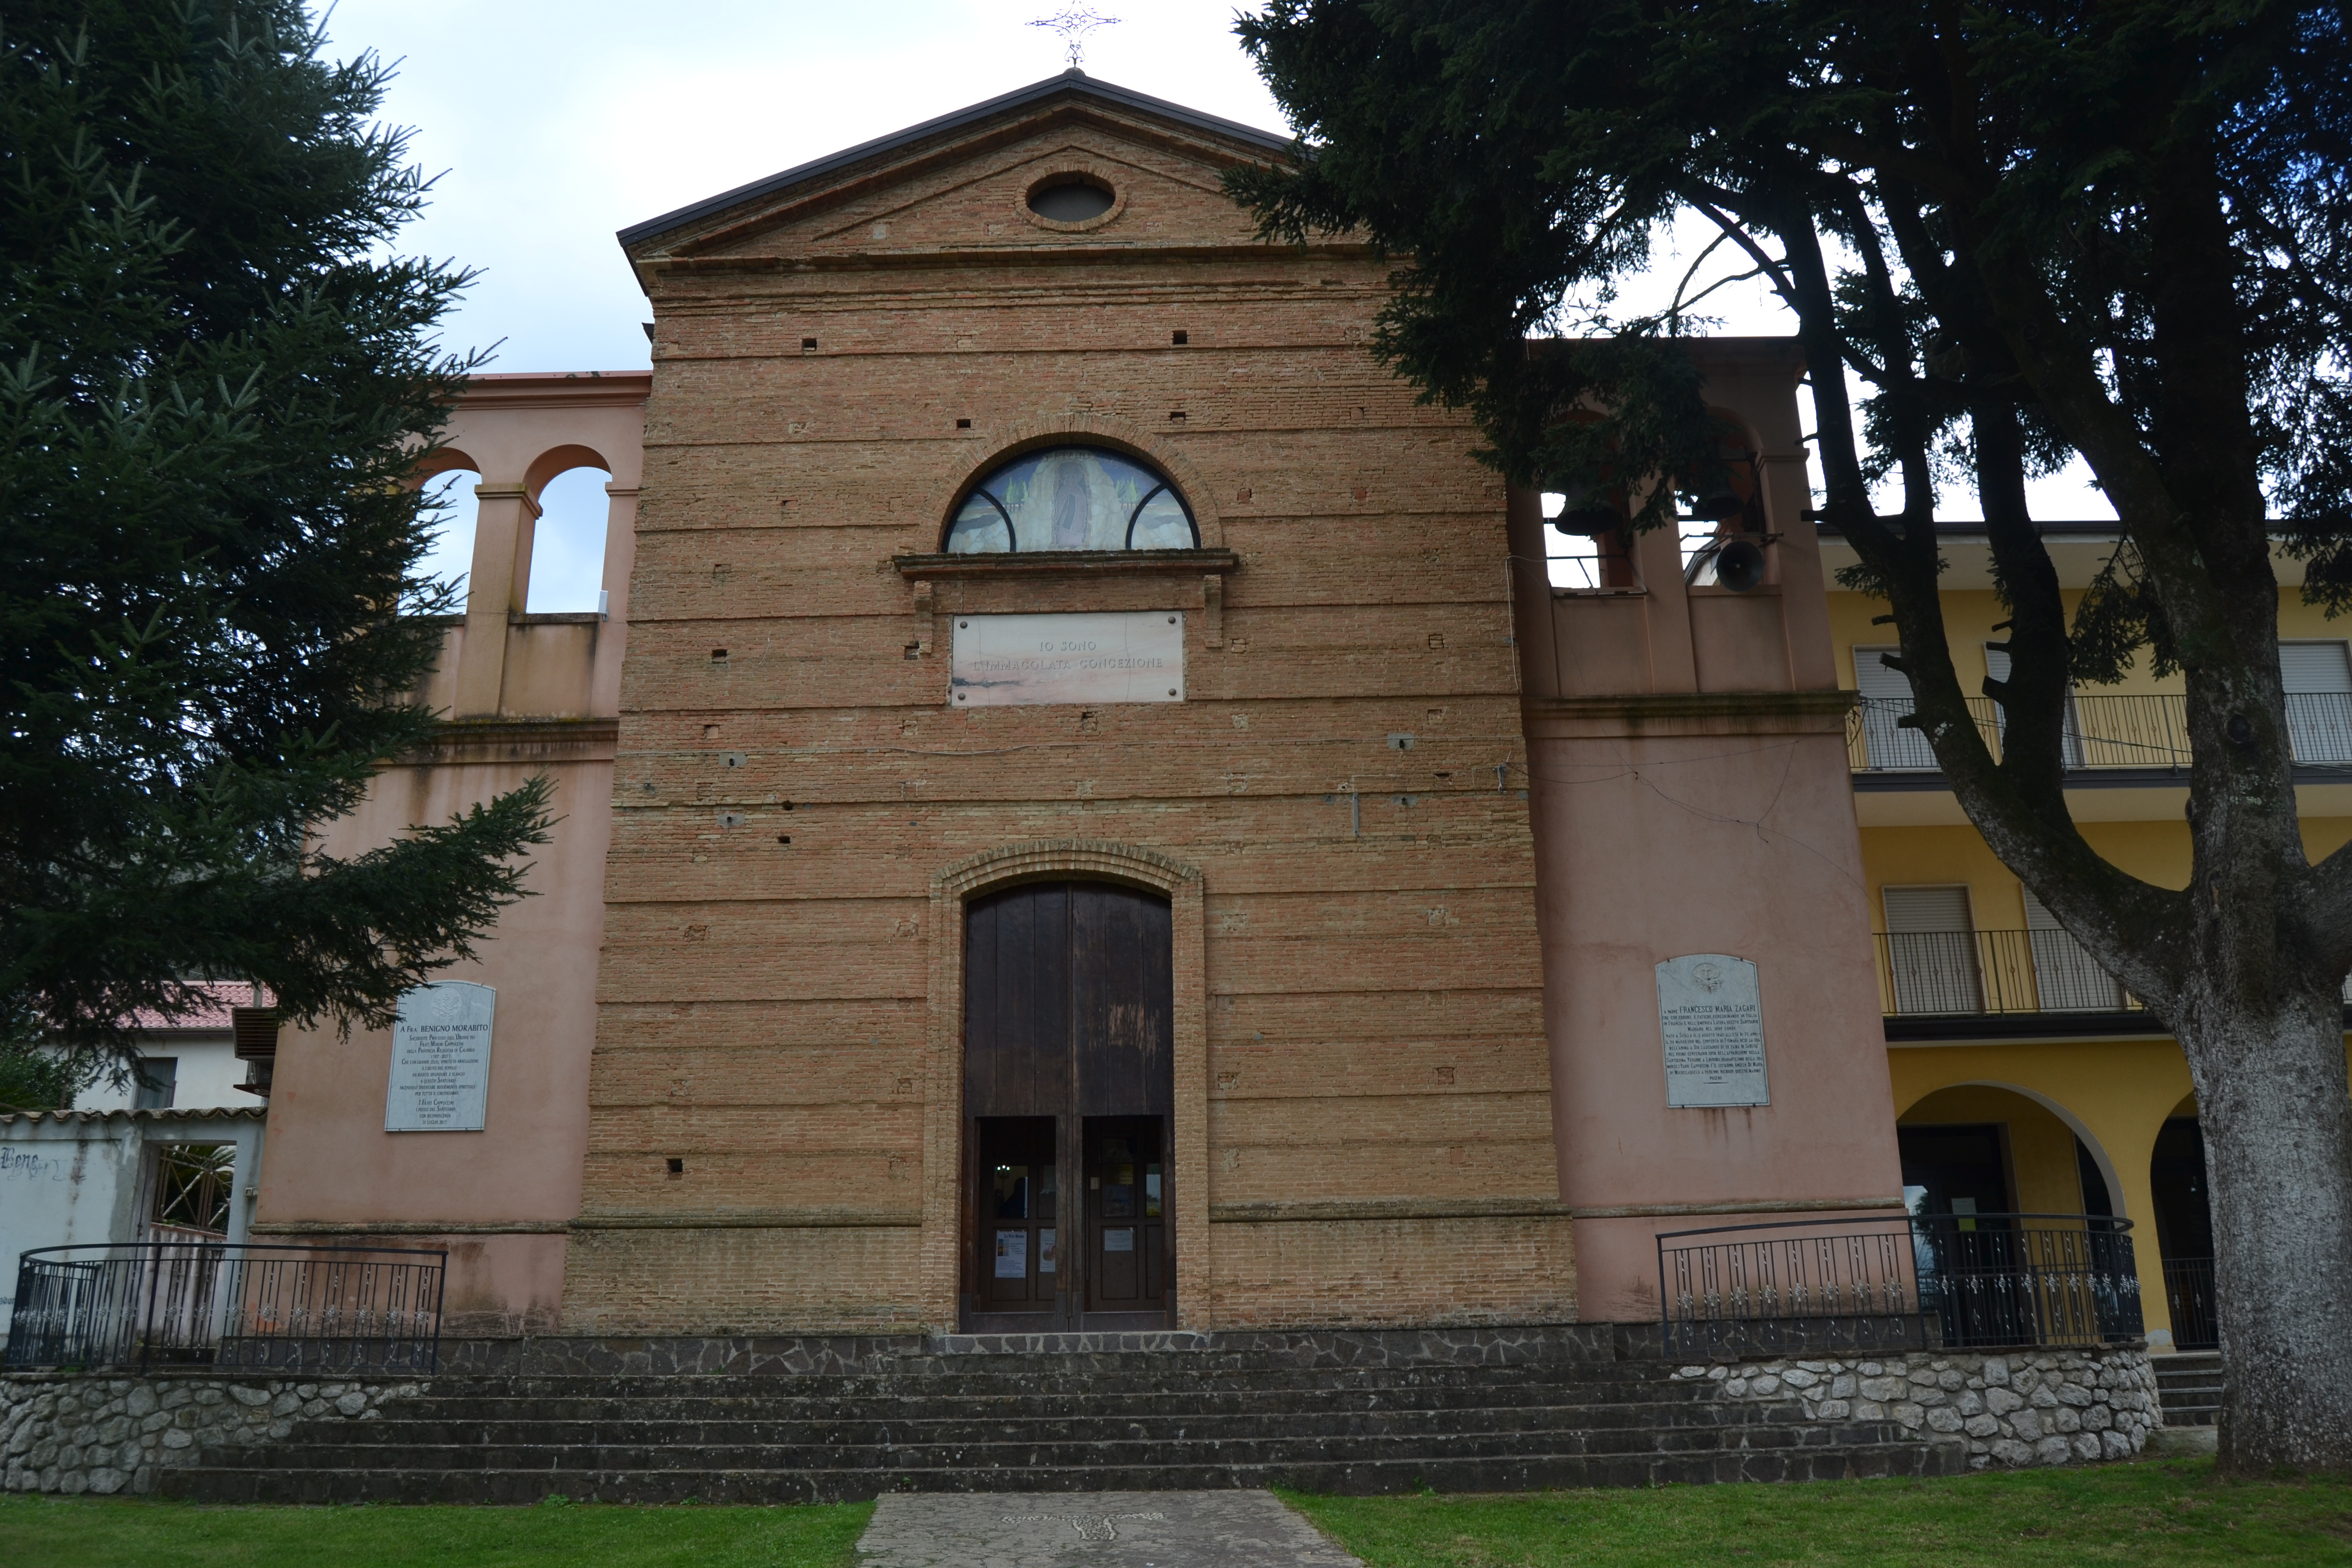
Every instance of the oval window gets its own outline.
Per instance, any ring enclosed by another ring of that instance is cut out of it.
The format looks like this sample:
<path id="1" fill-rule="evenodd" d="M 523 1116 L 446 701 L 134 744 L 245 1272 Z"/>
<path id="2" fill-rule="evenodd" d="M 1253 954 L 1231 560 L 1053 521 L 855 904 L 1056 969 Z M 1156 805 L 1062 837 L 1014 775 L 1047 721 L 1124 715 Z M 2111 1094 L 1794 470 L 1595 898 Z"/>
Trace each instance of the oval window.
<path id="1" fill-rule="evenodd" d="M 1112 191 L 1103 186 L 1084 181 L 1071 180 L 1044 184 L 1030 194 L 1027 204 L 1031 212 L 1049 221 L 1064 223 L 1082 223 L 1099 216 L 1109 210 L 1115 200 Z"/>
<path id="2" fill-rule="evenodd" d="M 1198 531 L 1185 502 L 1162 475 L 1129 457 L 1100 448 L 1073 446 L 1049 448 L 1018 457 L 990 473 L 968 493 L 950 528 L 945 549 L 950 553 L 1198 549 Z"/>

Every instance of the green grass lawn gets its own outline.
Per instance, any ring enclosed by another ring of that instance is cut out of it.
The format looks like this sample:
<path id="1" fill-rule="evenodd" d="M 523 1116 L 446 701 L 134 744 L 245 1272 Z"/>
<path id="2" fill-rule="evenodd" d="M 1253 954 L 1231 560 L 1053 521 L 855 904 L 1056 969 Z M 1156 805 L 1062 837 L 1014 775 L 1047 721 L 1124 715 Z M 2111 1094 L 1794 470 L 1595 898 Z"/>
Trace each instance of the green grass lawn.
<path id="1" fill-rule="evenodd" d="M 1511 1495 L 1342 1498 L 1286 1494 L 1286 1499 L 1374 1568 L 1680 1568 L 1686 1564 L 1784 1564 L 1943 1568 L 2116 1563 L 2139 1568 L 2248 1563 L 2352 1564 L 2352 1482 L 2291 1479 L 2241 1483 L 2217 1479 L 2211 1461 L 2200 1458 L 1937 1479 L 1702 1487 Z"/>
<path id="2" fill-rule="evenodd" d="M 1674 1488 L 1658 1490 L 1360 1499 L 1287 1495 L 1287 1500 L 1375 1568 L 1680 1568 L 1686 1564 L 1916 1565 L 1938 1568 L 2121 1563 L 2142 1568 L 2243 1563 L 2352 1563 L 2352 1483 L 2325 1480 L 2219 1481 L 2209 1460 L 2178 1460 L 1936 1480 Z M 871 1505 L 800 1508 L 560 1506 L 512 1509 L 448 1507 L 222 1508 L 135 1500 L 0 1497 L 0 1568 L 847 1568 Z"/>
<path id="3" fill-rule="evenodd" d="M 137 1500 L 33 1498 L 0 1497 L 0 1565 L 12 1568 L 848 1568 L 872 1505 L 792 1507 L 545 1505 L 509 1509 L 452 1506 L 305 1508 L 221 1507 Z"/>

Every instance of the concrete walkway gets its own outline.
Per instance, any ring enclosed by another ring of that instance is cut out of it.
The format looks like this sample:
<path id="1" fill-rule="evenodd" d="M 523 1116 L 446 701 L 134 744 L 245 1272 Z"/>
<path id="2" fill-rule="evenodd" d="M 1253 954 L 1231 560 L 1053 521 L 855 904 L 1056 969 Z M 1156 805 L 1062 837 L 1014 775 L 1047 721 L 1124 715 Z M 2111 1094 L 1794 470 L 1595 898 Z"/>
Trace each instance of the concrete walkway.
<path id="1" fill-rule="evenodd" d="M 1359 1560 L 1343 1552 L 1266 1491 L 1227 1491 L 889 1494 L 883 1496 L 858 1545 L 860 1568 L 1362 1568 Z"/>

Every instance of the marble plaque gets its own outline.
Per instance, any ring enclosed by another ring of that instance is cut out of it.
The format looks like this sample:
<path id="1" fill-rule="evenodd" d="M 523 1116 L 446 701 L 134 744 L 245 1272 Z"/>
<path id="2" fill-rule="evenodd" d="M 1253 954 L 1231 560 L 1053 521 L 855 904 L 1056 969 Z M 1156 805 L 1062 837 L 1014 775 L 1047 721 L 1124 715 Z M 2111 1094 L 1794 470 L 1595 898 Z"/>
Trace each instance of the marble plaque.
<path id="1" fill-rule="evenodd" d="M 482 1131 L 485 1125 L 488 1081 L 496 993 L 492 987 L 466 982 L 438 981 L 413 989 L 401 999 L 394 1030 L 384 1125 L 387 1131 Z"/>
<path id="2" fill-rule="evenodd" d="M 1183 613 L 1175 611 L 1038 615 L 960 615 L 953 617 L 950 706 L 964 708 L 1005 705 L 1181 702 L 1183 691 Z"/>
<path id="3" fill-rule="evenodd" d="M 1749 961 L 1722 954 L 1695 954 L 1675 958 L 1655 965 L 1667 1101 L 1673 1109 L 1769 1105 L 1758 966 Z"/>

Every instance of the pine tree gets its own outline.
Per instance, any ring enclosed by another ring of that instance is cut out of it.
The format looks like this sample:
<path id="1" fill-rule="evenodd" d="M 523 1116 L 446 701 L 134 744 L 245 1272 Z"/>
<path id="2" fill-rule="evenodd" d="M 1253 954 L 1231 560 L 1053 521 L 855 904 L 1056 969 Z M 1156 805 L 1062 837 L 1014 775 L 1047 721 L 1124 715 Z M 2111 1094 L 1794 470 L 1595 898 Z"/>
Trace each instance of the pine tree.
<path id="1" fill-rule="evenodd" d="M 427 738 L 437 721 L 412 698 L 436 655 L 446 593 L 420 575 L 430 531 L 409 477 L 471 364 L 436 347 L 435 327 L 467 279 L 450 266 L 394 257 L 390 245 L 427 194 L 399 132 L 371 122 L 390 72 L 374 56 L 335 64 L 297 0 L 12 0 L 0 14 L 0 1034 L 38 1037 L 88 1058 L 121 1060 L 131 1010 L 188 1011 L 193 979 L 261 980 L 290 1020 L 382 1026 L 403 991 L 459 955 L 524 891 L 525 851 L 547 837 L 543 779 L 371 853 L 339 860 L 319 852 L 308 831 L 353 808 L 379 767 Z"/>

